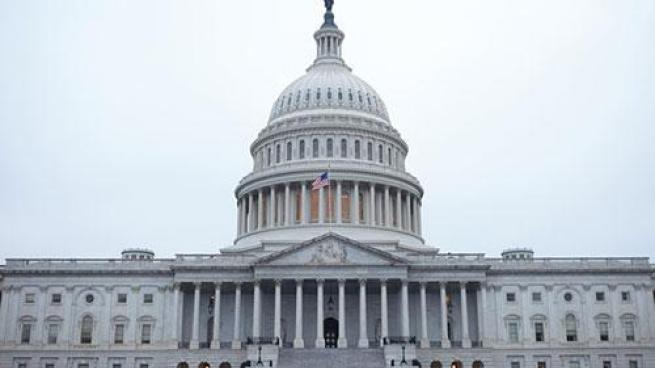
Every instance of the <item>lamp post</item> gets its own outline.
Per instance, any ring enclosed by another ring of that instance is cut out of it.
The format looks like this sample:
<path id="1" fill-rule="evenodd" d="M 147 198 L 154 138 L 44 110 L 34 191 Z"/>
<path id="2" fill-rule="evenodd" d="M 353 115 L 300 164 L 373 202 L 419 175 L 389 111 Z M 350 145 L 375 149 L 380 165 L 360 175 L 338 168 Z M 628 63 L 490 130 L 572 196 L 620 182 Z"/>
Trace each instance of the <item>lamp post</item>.
<path id="1" fill-rule="evenodd" d="M 405 349 L 406 349 L 405 345 L 403 345 L 401 346 L 402 352 L 402 359 L 400 363 L 400 367 L 406 367 L 408 366 L 407 362 L 405 358 Z"/>
<path id="2" fill-rule="evenodd" d="M 262 347 L 260 346 L 258 346 L 258 359 L 256 365 L 258 367 L 264 367 L 264 365 L 261 358 L 261 353 Z"/>

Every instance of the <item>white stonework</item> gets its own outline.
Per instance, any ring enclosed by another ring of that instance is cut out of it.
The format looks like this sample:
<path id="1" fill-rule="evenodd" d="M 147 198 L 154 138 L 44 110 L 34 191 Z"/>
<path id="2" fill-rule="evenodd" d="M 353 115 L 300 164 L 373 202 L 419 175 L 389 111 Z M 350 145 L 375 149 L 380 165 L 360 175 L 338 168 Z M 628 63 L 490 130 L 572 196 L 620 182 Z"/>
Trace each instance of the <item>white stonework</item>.
<path id="1" fill-rule="evenodd" d="M 238 211 L 237 234 L 234 244 L 214 254 L 180 254 L 172 259 L 159 259 L 149 250 L 126 250 L 118 259 L 9 259 L 0 269 L 0 368 L 132 368 L 237 367 L 261 364 L 276 367 L 379 367 L 388 366 L 523 368 L 655 368 L 655 271 L 648 258 L 536 258 L 529 249 L 507 250 L 499 259 L 475 253 L 465 254 L 444 253 L 424 243 L 421 228 L 421 199 L 424 192 L 417 179 L 404 170 L 407 145 L 391 124 L 384 102 L 372 87 L 353 75 L 341 57 L 344 34 L 336 26 L 330 10 L 316 34 L 317 58 L 304 76 L 292 83 L 276 100 L 268 123 L 251 146 L 254 170 L 240 181 L 235 191 Z M 313 191 L 311 182 L 324 171 L 329 171 L 330 185 Z"/>

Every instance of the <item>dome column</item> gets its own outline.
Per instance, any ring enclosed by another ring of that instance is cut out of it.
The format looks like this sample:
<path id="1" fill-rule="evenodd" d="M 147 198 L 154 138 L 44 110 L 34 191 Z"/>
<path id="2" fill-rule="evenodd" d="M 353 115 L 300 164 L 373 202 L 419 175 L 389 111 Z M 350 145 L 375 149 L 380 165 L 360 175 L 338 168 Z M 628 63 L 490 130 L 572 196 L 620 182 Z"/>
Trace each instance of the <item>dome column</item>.
<path id="1" fill-rule="evenodd" d="M 264 208 L 263 194 L 263 190 L 259 188 L 258 192 L 258 196 L 257 215 L 257 229 L 260 230 L 263 228 Z"/>
<path id="2" fill-rule="evenodd" d="M 275 186 L 271 186 L 270 191 L 270 199 L 269 218 L 267 222 L 267 227 L 271 228 L 276 226 L 276 191 Z"/>
<path id="3" fill-rule="evenodd" d="M 371 182 L 369 185 L 370 190 L 369 207 L 369 217 L 368 221 L 370 226 L 374 226 L 375 224 L 375 184 Z"/>
<path id="4" fill-rule="evenodd" d="M 385 186 L 384 191 L 384 212 L 385 216 L 384 225 L 387 227 L 391 227 L 391 212 L 390 208 L 391 206 L 390 201 L 390 197 L 389 186 Z"/>
<path id="5" fill-rule="evenodd" d="M 322 225 L 325 221 L 325 202 L 326 204 L 325 198 L 325 194 L 324 187 L 320 187 L 319 190 L 318 211 L 318 222 Z"/>
<path id="6" fill-rule="evenodd" d="M 360 211 L 359 204 L 359 184 L 357 181 L 353 182 L 353 190 L 351 196 L 351 202 L 352 200 L 351 206 L 352 210 L 351 211 L 351 222 L 354 224 L 359 224 L 359 215 Z"/>
<path id="7" fill-rule="evenodd" d="M 290 205 L 291 196 L 290 195 L 290 183 L 286 183 L 285 185 L 285 189 L 284 210 L 284 224 L 285 226 L 289 226 L 291 222 L 290 221 L 291 212 Z"/>
<path id="8" fill-rule="evenodd" d="M 412 208 L 413 206 L 412 219 L 413 225 L 412 230 L 414 233 L 418 233 L 418 201 L 416 196 L 412 196 Z"/>
<path id="9" fill-rule="evenodd" d="M 336 223 L 340 224 L 342 221 L 342 181 L 337 181 L 337 185 L 335 198 L 336 202 L 335 208 L 336 216 Z"/>
<path id="10" fill-rule="evenodd" d="M 409 232 L 411 232 L 412 227 L 411 212 L 411 195 L 408 191 L 405 196 L 405 230 Z"/>
<path id="11" fill-rule="evenodd" d="M 306 225 L 307 221 L 307 183 L 303 181 L 301 184 L 301 207 L 300 205 L 301 211 L 301 223 Z"/>
<path id="12" fill-rule="evenodd" d="M 396 210 L 395 208 L 396 214 L 396 226 L 398 229 L 402 229 L 402 203 L 401 190 L 397 188 L 396 193 Z"/>
<path id="13" fill-rule="evenodd" d="M 254 224 L 255 220 L 254 205 L 254 194 L 249 192 L 248 197 L 248 220 L 247 218 L 248 226 L 248 231 L 251 232 L 255 230 Z"/>

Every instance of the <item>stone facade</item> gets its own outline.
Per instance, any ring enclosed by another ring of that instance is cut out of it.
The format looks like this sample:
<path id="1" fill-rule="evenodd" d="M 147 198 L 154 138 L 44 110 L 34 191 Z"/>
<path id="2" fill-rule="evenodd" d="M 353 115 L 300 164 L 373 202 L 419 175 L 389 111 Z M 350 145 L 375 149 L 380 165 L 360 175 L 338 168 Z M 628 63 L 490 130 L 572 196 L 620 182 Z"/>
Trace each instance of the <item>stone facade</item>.
<path id="1" fill-rule="evenodd" d="M 305 75 L 291 84 L 276 100 L 268 124 L 252 144 L 253 171 L 242 179 L 235 190 L 238 211 L 237 236 L 233 245 L 212 254 L 180 254 L 172 259 L 160 259 L 148 250 L 127 250 L 117 259 L 9 259 L 0 269 L 0 368 L 64 368 L 238 367 L 256 365 L 290 368 L 307 366 L 308 359 L 314 368 L 335 366 L 379 367 L 384 366 L 531 368 L 655 368 L 655 270 L 647 258 L 536 258 L 530 249 L 510 249 L 497 258 L 475 253 L 461 254 L 445 253 L 424 243 L 421 226 L 423 187 L 405 168 L 407 145 L 391 124 L 383 101 L 373 88 L 352 74 L 342 58 L 343 32 L 334 24 L 334 15 L 328 10 L 323 26 L 314 34 L 318 56 Z M 327 171 L 329 186 L 315 185 L 314 179 Z"/>

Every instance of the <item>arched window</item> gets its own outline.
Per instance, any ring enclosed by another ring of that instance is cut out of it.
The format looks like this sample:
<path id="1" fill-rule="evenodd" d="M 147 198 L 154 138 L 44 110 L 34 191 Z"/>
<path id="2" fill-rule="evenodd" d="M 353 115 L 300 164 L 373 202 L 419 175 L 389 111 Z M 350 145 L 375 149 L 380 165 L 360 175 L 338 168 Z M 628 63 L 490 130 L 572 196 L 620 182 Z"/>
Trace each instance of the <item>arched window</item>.
<path id="1" fill-rule="evenodd" d="M 304 159 L 305 157 L 305 142 L 304 140 L 300 140 L 299 145 L 299 159 Z"/>
<path id="2" fill-rule="evenodd" d="M 355 143 L 355 158 L 360 160 L 361 156 L 360 141 L 358 140 L 356 140 Z"/>
<path id="3" fill-rule="evenodd" d="M 472 365 L 472 368 L 484 368 L 484 363 L 483 365 L 482 361 L 476 360 L 478 361 L 474 361 Z"/>
<path id="4" fill-rule="evenodd" d="M 277 163 L 280 163 L 281 157 L 281 147 L 278 143 L 276 146 L 275 158 L 275 162 Z"/>
<path id="5" fill-rule="evenodd" d="M 430 365 L 430 368 L 442 368 L 442 363 L 439 361 L 435 361 L 437 360 L 433 361 L 432 361 Z"/>
<path id="6" fill-rule="evenodd" d="M 635 341 L 636 318 L 636 316 L 630 313 L 626 313 L 620 317 L 623 330 L 626 341 Z"/>
<path id="7" fill-rule="evenodd" d="M 177 368 L 189 368 L 189 367 L 188 363 L 184 362 L 180 362 L 179 364 L 178 362 Z"/>
<path id="8" fill-rule="evenodd" d="M 456 360 L 451 363 L 451 368 L 463 368 L 463 363 L 461 361 L 457 360 Z"/>
<path id="9" fill-rule="evenodd" d="M 318 158 L 319 154 L 319 144 L 318 139 L 313 139 L 312 144 L 312 157 L 314 158 Z"/>
<path id="10" fill-rule="evenodd" d="M 231 368 L 231 364 L 227 362 L 222 362 L 219 366 L 219 368 Z"/>
<path id="11" fill-rule="evenodd" d="M 291 161 L 292 159 L 292 144 L 291 142 L 287 142 L 286 149 L 286 159 L 287 161 Z"/>
<path id="12" fill-rule="evenodd" d="M 383 149 L 382 145 L 379 145 L 378 148 L 378 160 L 381 165 L 384 162 L 383 157 Z"/>
<path id="13" fill-rule="evenodd" d="M 374 160 L 373 159 L 373 147 L 371 142 L 368 142 L 367 145 L 367 159 L 370 161 Z"/>
<path id="14" fill-rule="evenodd" d="M 269 166 L 271 165 L 271 149 L 270 146 L 267 150 L 267 158 L 266 165 Z"/>
<path id="15" fill-rule="evenodd" d="M 388 148 L 387 156 L 388 158 L 388 165 L 391 166 L 392 166 L 392 152 L 391 148 Z"/>
<path id="16" fill-rule="evenodd" d="M 207 362 L 201 362 L 200 364 L 199 362 L 198 368 L 211 368 L 210 364 Z"/>
<path id="17" fill-rule="evenodd" d="M 347 156 L 347 141 L 346 139 L 342 139 L 341 141 L 340 154 L 342 158 L 346 158 Z"/>
<path id="18" fill-rule="evenodd" d="M 327 157 L 333 157 L 333 140 L 332 138 L 328 138 L 326 143 L 327 147 Z"/>
<path id="19" fill-rule="evenodd" d="M 576 317 L 572 314 L 568 314 L 565 318 L 566 340 L 566 341 L 570 342 L 574 342 L 577 341 L 577 324 Z"/>
<path id="20" fill-rule="evenodd" d="M 81 344 L 91 344 L 92 342 L 93 328 L 93 318 L 90 316 L 85 316 L 82 320 L 81 326 L 80 341 Z"/>

